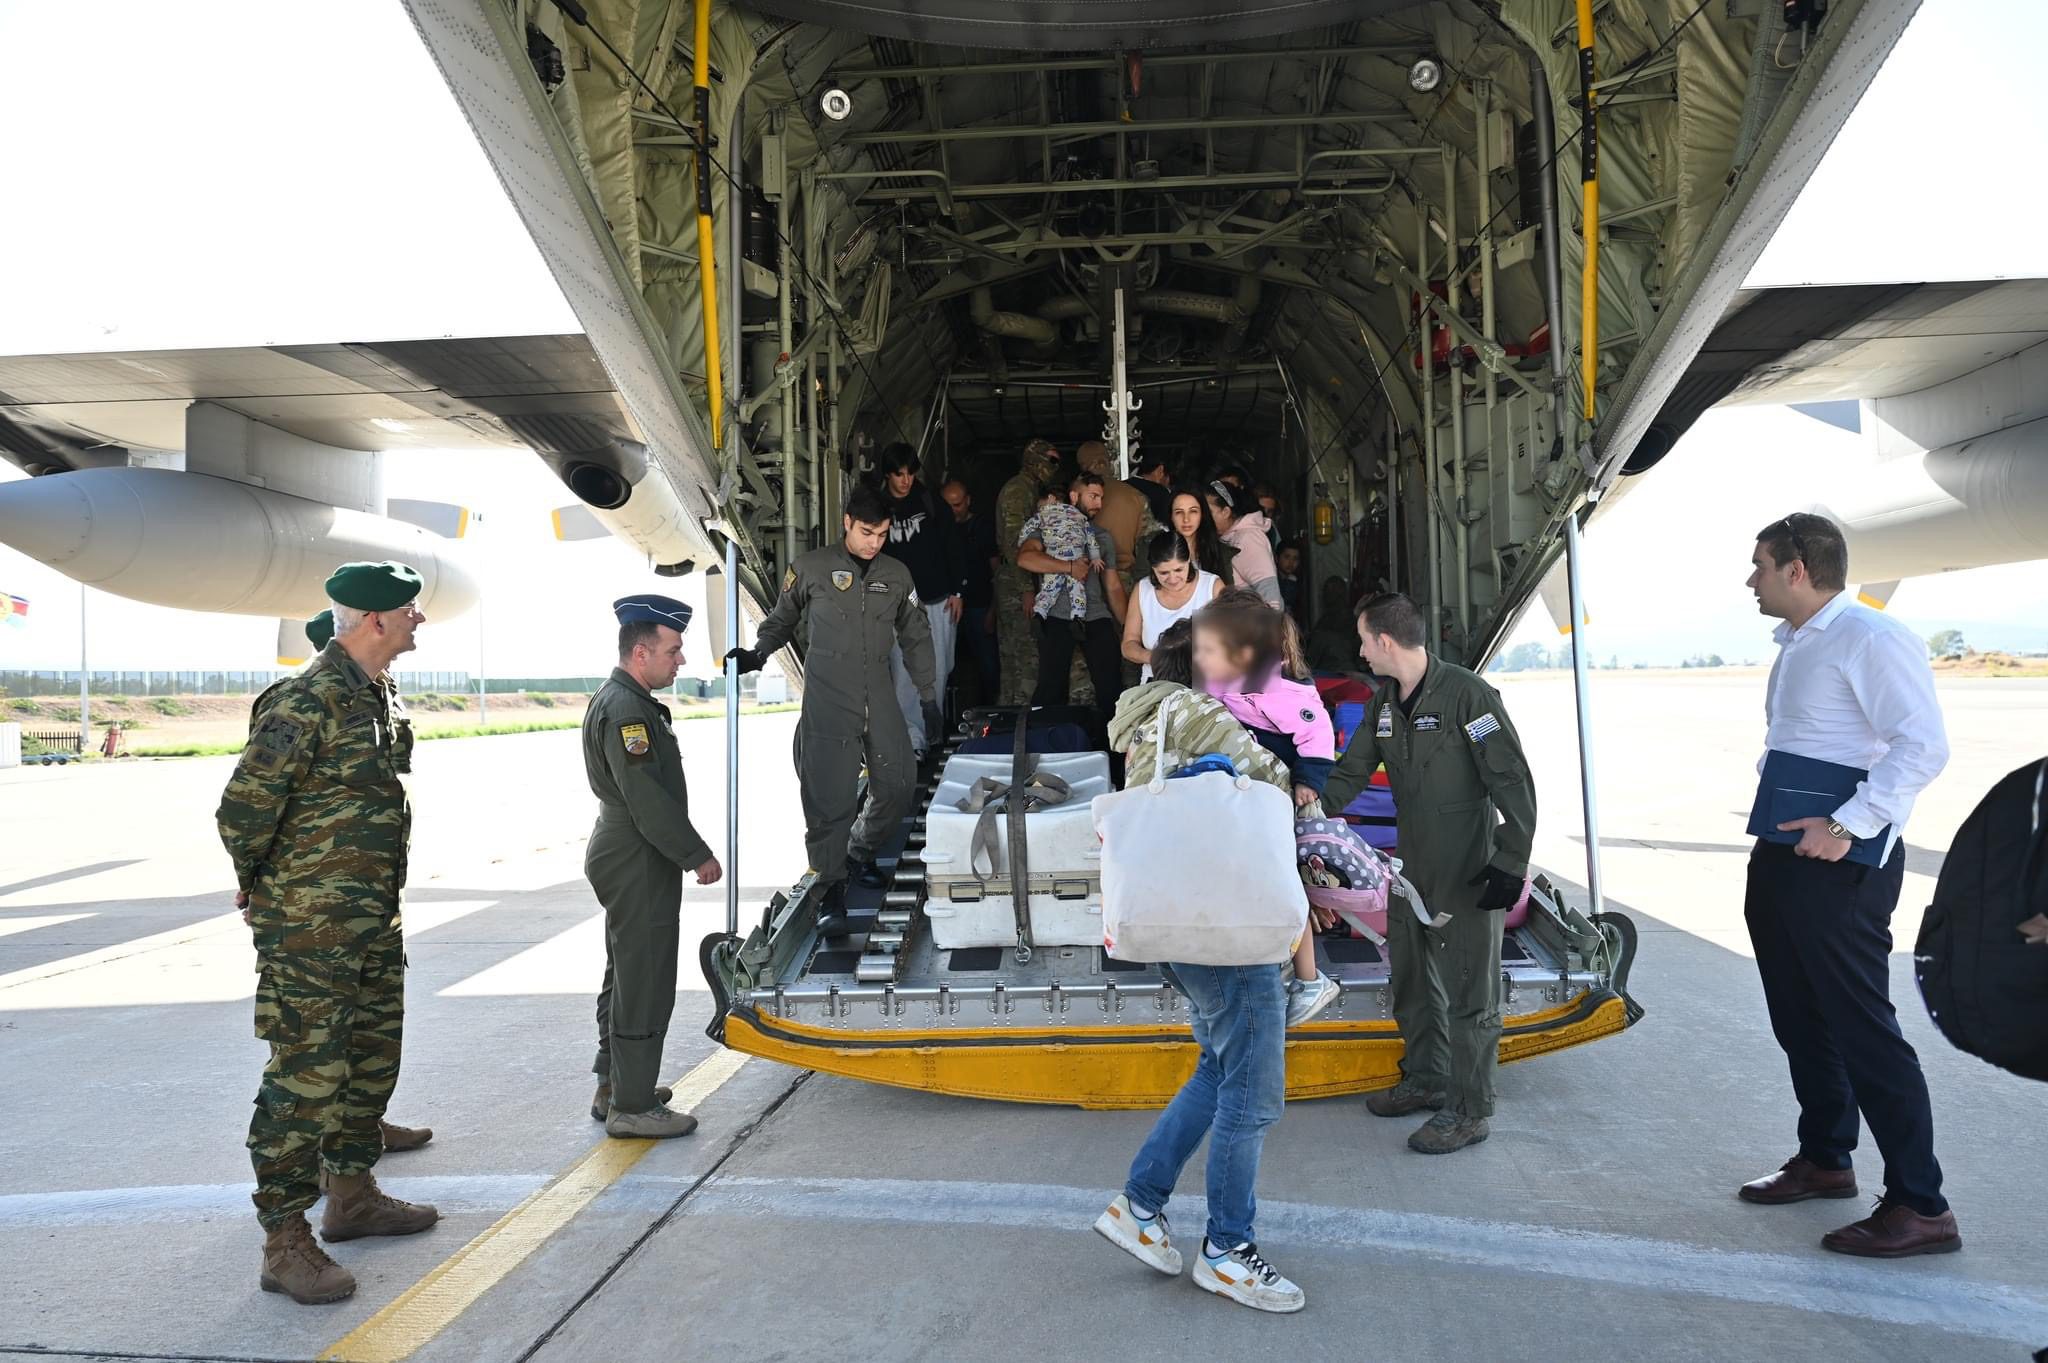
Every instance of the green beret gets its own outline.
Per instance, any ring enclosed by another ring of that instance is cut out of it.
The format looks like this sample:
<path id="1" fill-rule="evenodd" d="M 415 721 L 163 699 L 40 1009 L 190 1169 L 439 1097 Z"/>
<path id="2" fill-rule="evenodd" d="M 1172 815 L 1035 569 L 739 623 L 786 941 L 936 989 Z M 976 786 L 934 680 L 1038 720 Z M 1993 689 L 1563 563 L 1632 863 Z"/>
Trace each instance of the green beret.
<path id="1" fill-rule="evenodd" d="M 423 579 L 412 566 L 394 561 L 380 562 L 355 562 L 342 565 L 326 580 L 325 589 L 329 598 L 338 604 L 362 611 L 385 611 L 394 610 L 412 601 L 423 588 Z"/>
<path id="2" fill-rule="evenodd" d="M 314 651 L 317 652 L 324 649 L 334 636 L 334 623 L 331 609 L 321 611 L 305 623 L 305 633 Z"/>

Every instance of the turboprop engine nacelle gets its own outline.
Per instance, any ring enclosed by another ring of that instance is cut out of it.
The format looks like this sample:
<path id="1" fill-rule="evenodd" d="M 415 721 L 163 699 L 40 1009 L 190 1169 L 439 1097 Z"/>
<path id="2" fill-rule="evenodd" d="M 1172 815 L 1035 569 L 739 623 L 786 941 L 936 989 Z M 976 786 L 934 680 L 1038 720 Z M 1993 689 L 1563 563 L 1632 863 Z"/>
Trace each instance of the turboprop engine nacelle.
<path id="1" fill-rule="evenodd" d="M 417 604 L 429 617 L 459 615 L 477 602 L 477 586 L 457 560 L 452 541 L 399 521 L 209 475 L 139 467 L 114 467 L 53 474 L 0 486 L 0 540 L 82 583 L 134 600 L 181 609 L 305 619 L 327 606 L 324 583 L 336 566 L 346 561 L 396 559 L 416 567 L 425 583 Z"/>
<path id="2" fill-rule="evenodd" d="M 1879 583 L 1988 564 L 2048 558 L 2048 417 L 1880 464 L 1857 491 L 1816 509 L 1844 528 L 1852 581 Z"/>

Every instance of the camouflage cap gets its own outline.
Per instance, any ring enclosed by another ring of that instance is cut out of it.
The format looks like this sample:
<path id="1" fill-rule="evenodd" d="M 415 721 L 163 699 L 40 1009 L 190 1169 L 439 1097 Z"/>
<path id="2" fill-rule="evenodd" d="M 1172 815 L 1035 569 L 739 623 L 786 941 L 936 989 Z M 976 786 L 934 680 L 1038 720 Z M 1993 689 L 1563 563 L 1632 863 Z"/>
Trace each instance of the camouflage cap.
<path id="1" fill-rule="evenodd" d="M 304 630 L 313 650 L 317 652 L 325 648 L 334 636 L 334 623 L 332 610 L 328 609 L 320 612 L 305 623 Z"/>
<path id="2" fill-rule="evenodd" d="M 394 610 L 414 600 L 423 588 L 423 580 L 417 570 L 406 564 L 395 561 L 379 562 L 354 562 L 341 565 L 325 582 L 325 590 L 329 598 L 337 604 L 365 611 L 385 611 Z"/>
<path id="3" fill-rule="evenodd" d="M 1088 441 L 1080 445 L 1076 452 L 1076 460 L 1081 470 L 1106 475 L 1110 471 L 1111 463 L 1107 446 L 1102 441 Z"/>
<path id="4" fill-rule="evenodd" d="M 1055 466 L 1059 460 L 1059 453 L 1054 443 L 1041 437 L 1028 442 L 1023 451 L 1023 461 L 1026 468 L 1041 472 Z"/>

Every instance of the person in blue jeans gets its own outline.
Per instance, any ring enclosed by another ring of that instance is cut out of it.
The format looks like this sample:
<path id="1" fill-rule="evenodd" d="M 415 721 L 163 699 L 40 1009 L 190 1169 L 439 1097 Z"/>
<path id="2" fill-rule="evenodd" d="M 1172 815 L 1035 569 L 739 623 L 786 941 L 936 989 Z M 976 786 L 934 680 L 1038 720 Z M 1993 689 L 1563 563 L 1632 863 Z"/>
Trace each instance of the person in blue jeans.
<path id="1" fill-rule="evenodd" d="M 1175 963 L 1165 967 L 1168 977 L 1188 1001 L 1200 1054 L 1196 1070 L 1161 1115 L 1131 1166 L 1126 1186 L 1095 1222 L 1097 1232 L 1156 1271 L 1178 1277 L 1184 1261 L 1173 1245 L 1165 1209 L 1183 1167 L 1207 1136 L 1207 1226 L 1192 1274 L 1196 1286 L 1258 1310 L 1287 1314 L 1305 1307 L 1305 1293 L 1261 1257 L 1254 1240 L 1255 1183 L 1265 1130 L 1281 1117 L 1285 1093 L 1284 1048 L 1287 1002 L 1281 964 L 1218 967 Z"/>

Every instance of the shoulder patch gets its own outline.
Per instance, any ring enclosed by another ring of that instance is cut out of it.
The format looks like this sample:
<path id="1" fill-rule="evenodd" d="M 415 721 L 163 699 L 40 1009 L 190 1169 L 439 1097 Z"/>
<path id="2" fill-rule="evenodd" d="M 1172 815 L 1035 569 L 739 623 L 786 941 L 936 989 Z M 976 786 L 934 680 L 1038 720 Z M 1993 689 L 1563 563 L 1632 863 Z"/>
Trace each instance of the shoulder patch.
<path id="1" fill-rule="evenodd" d="M 1483 744 L 1488 737 L 1499 731 L 1500 725 L 1491 711 L 1481 715 L 1464 726 L 1468 739 L 1475 744 Z"/>
<path id="2" fill-rule="evenodd" d="M 1304 707 L 1299 712 L 1301 720 L 1305 723 L 1313 723 L 1316 718 L 1316 713 L 1312 708 Z"/>
<path id="3" fill-rule="evenodd" d="M 788 594 L 795 586 L 799 577 L 795 568 L 791 566 L 786 572 L 782 585 L 782 591 Z"/>
<path id="4" fill-rule="evenodd" d="M 244 763 L 253 769 L 268 774 L 281 770 L 289 757 L 308 732 L 309 726 L 304 722 L 274 708 L 265 715 L 253 731 L 243 756 Z"/>
<path id="5" fill-rule="evenodd" d="M 650 742 L 648 728 L 644 723 L 634 722 L 621 725 L 620 736 L 627 755 L 637 758 L 646 756 L 650 750 Z"/>

